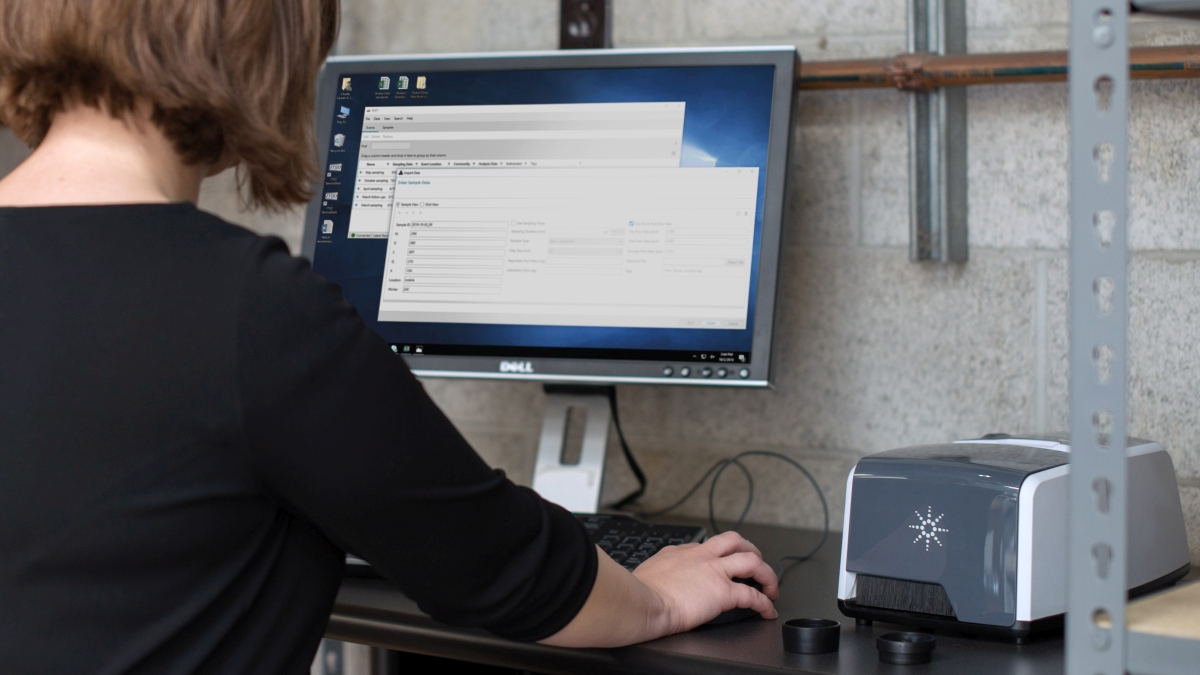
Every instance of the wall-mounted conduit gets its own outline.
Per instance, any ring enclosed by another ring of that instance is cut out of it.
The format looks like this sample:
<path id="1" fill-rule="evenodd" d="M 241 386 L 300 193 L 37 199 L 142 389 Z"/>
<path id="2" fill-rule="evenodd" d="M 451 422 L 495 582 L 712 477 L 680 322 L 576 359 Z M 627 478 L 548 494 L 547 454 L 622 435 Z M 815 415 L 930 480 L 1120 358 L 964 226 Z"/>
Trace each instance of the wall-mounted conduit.
<path id="1" fill-rule="evenodd" d="M 815 90 L 869 88 L 895 88 L 902 91 L 925 92 L 941 87 L 953 86 L 1024 83 L 1033 82 L 1067 82 L 1067 51 L 1033 52 L 940 55 L 931 53 L 905 53 L 889 59 L 802 62 L 796 80 L 796 89 Z M 1200 77 L 1200 44 L 1189 46 L 1137 48 L 1129 50 L 1130 79 L 1167 79 Z"/>

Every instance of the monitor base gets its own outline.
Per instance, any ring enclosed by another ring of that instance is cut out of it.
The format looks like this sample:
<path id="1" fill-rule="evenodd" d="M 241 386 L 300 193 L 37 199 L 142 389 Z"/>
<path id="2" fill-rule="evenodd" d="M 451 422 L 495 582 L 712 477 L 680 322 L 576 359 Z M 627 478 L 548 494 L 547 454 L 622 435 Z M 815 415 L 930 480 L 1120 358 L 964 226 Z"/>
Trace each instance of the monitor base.
<path id="1" fill-rule="evenodd" d="M 542 497 L 575 513 L 591 514 L 598 512 L 611 416 L 606 387 L 546 385 L 547 402 L 535 467 L 532 486 Z"/>

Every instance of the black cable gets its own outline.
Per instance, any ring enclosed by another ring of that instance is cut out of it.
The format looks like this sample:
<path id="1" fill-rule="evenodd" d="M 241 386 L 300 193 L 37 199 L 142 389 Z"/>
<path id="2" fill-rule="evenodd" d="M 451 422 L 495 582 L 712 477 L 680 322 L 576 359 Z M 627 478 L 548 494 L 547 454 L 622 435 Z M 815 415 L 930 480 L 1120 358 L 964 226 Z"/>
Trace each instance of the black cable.
<path id="1" fill-rule="evenodd" d="M 623 433 L 619 417 L 616 390 L 615 386 L 606 387 L 612 417 L 623 454 L 630 469 L 638 481 L 639 487 L 629 494 L 612 504 L 610 508 L 619 509 L 642 496 L 645 491 L 647 483 L 645 475 L 634 457 Z"/>
<path id="2" fill-rule="evenodd" d="M 788 569 L 811 558 L 824 546 L 829 534 L 829 509 L 824 493 L 811 473 L 798 462 L 782 454 L 770 451 L 752 450 L 739 453 L 733 457 L 717 461 L 683 497 L 666 508 L 651 512 L 643 512 L 637 515 L 647 518 L 665 514 L 681 506 L 712 476 L 708 499 L 709 523 L 714 535 L 722 533 L 716 524 L 715 511 L 715 490 L 720 477 L 730 465 L 736 465 L 747 480 L 748 491 L 746 503 L 732 529 L 735 533 L 744 523 L 753 503 L 754 495 L 754 481 L 752 475 L 740 459 L 750 456 L 772 457 L 783 461 L 802 472 L 812 485 L 821 503 L 823 511 L 823 527 L 821 539 L 813 549 L 801 556 L 782 556 L 777 563 L 777 573 L 782 577 L 784 561 L 793 561 Z M 611 509 L 620 509 L 641 497 L 645 492 L 647 481 L 645 475 L 632 453 L 624 434 L 620 421 L 615 386 L 606 387 L 611 414 L 618 436 L 621 448 L 628 465 L 638 482 L 638 488 L 611 505 Z"/>
<path id="3" fill-rule="evenodd" d="M 772 457 L 783 461 L 802 472 L 812 485 L 821 503 L 823 511 L 823 528 L 820 541 L 809 551 L 803 555 L 791 555 L 779 557 L 776 567 L 777 575 L 781 577 L 794 566 L 812 558 L 826 543 L 829 533 L 829 511 L 828 504 L 822 489 L 809 471 L 799 463 L 783 454 L 769 451 L 753 450 L 740 453 L 732 457 L 720 460 L 710 467 L 685 495 L 671 505 L 653 512 L 643 512 L 637 515 L 647 518 L 665 514 L 679 507 L 689 499 L 712 477 L 708 499 L 709 521 L 713 535 L 722 533 L 716 524 L 715 513 L 715 490 L 720 477 L 730 465 L 736 465 L 746 477 L 748 482 L 748 498 L 741 514 L 731 529 L 736 532 L 742 525 L 752 505 L 754 493 L 754 484 L 750 473 L 740 460 L 745 457 L 752 456 Z M 784 561 L 793 561 L 785 570 Z"/>
<path id="4" fill-rule="evenodd" d="M 709 489 L 708 518 L 713 525 L 713 533 L 718 532 L 713 514 L 712 492 L 716 490 L 716 484 L 727 466 L 732 462 L 751 456 L 764 456 L 782 460 L 795 467 L 808 479 L 821 501 L 821 509 L 824 514 L 824 526 L 821 532 L 821 539 L 813 549 L 802 556 L 786 555 L 779 558 L 780 573 L 785 560 L 789 560 L 799 563 L 808 560 L 821 548 L 829 537 L 829 504 L 824 497 L 824 492 L 807 468 L 789 456 L 771 452 L 767 450 L 747 450 L 743 453 L 739 453 L 726 461 L 713 477 L 713 486 Z M 745 512 L 732 527 L 736 533 L 745 518 Z"/>
<path id="5" fill-rule="evenodd" d="M 714 499 L 716 486 L 720 476 L 729 465 L 734 464 L 738 466 L 746 477 L 748 482 L 748 493 L 746 503 L 733 529 L 735 531 L 742 525 L 752 505 L 754 496 L 754 483 L 750 473 L 742 463 L 736 458 L 717 463 L 719 467 L 711 482 L 708 499 L 709 523 L 714 534 L 719 534 L 720 531 L 716 524 Z"/>
<path id="6" fill-rule="evenodd" d="M 683 504 L 698 490 L 702 487 L 705 482 L 714 471 L 725 464 L 729 460 L 719 460 L 711 467 L 710 467 L 700 479 L 684 496 L 671 505 L 659 510 L 648 512 L 637 512 L 637 515 L 642 518 L 650 518 L 665 514 L 676 509 Z M 751 497 L 753 493 L 753 480 L 748 470 L 740 462 L 736 462 L 739 468 L 747 479 L 750 487 Z"/>

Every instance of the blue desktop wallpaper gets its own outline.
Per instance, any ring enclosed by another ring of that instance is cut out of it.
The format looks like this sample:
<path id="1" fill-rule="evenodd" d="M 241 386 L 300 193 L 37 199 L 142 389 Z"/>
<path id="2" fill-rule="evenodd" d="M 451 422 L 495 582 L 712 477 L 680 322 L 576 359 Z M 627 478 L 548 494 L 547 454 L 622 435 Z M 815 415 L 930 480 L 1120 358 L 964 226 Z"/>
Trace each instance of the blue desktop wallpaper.
<path id="1" fill-rule="evenodd" d="M 334 234 L 315 246 L 313 265 L 316 272 L 338 285 L 368 325 L 392 344 L 423 344 L 560 348 L 751 352 L 759 264 L 774 71 L 772 66 L 693 67 L 470 72 L 390 73 L 393 82 L 403 74 L 415 83 L 417 75 L 427 76 L 426 98 L 394 100 L 378 90 L 379 73 L 351 77 L 352 91 L 338 93 L 329 139 L 329 162 L 343 164 L 340 173 L 330 173 L 325 190 L 340 194 L 323 209 L 321 218 L 334 220 Z M 367 106 L 489 105 L 574 103 L 649 102 L 686 101 L 681 166 L 753 167 L 760 168 L 747 326 L 746 330 L 629 328 L 379 322 L 377 318 L 387 240 L 347 239 L 363 113 Z M 346 136 L 340 149 L 333 143 L 336 133 Z"/>

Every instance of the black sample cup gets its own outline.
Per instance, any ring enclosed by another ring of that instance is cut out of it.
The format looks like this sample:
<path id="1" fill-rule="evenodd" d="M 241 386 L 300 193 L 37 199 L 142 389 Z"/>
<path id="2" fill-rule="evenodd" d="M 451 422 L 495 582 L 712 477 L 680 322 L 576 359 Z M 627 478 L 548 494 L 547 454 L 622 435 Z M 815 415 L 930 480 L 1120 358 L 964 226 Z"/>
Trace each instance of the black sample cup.
<path id="1" fill-rule="evenodd" d="M 787 652 L 802 654 L 819 654 L 837 651 L 839 647 L 840 633 L 840 623 L 832 620 L 816 618 L 801 618 L 787 621 L 782 626 L 784 648 Z"/>
<path id="2" fill-rule="evenodd" d="M 931 655 L 936 645 L 936 640 L 932 635 L 910 632 L 893 632 L 877 637 L 876 644 L 879 654 L 880 661 L 897 665 L 908 665 L 928 663 L 931 659 Z"/>

